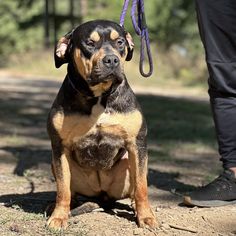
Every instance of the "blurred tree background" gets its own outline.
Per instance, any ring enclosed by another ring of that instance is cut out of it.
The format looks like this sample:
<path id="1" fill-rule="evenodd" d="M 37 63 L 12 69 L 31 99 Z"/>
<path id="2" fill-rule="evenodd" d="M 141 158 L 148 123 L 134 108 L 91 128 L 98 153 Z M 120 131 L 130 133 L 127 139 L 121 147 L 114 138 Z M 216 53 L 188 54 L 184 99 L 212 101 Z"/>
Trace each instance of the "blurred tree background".
<path id="1" fill-rule="evenodd" d="M 123 4 L 122 0 L 115 0 L 111 1 L 107 0 L 29 0 L 2 0 L 0 3 L 0 53 L 1 57 L 0 66 L 4 67 L 8 66 L 10 60 L 20 54 L 22 64 L 22 55 L 34 51 L 43 51 L 50 46 L 52 49 L 56 39 L 63 35 L 77 25 L 85 21 L 99 18 L 104 19 L 109 19 L 118 22 Z M 155 62 L 159 57 L 158 67 L 161 68 L 161 77 L 172 77 L 185 79 L 190 83 L 194 83 L 197 77 L 198 80 L 205 76 L 204 66 L 202 66 L 202 58 L 203 52 L 198 33 L 195 10 L 195 4 L 194 0 L 146 0 L 145 5 L 146 16 Z M 132 25 L 129 12 L 128 11 L 125 22 L 125 28 L 134 35 L 134 31 Z M 137 49 L 139 44 L 138 37 L 134 37 Z M 168 67 L 164 66 L 168 63 Z"/>

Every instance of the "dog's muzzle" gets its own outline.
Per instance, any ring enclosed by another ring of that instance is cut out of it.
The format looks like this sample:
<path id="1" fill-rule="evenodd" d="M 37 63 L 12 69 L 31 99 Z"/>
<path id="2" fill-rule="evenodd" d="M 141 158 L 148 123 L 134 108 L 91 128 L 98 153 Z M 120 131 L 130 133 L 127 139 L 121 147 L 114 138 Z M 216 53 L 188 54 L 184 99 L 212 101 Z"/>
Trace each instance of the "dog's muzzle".
<path id="1" fill-rule="evenodd" d="M 96 85 L 94 84 L 105 82 L 109 80 L 120 81 L 122 81 L 123 76 L 122 73 L 120 65 L 120 61 L 119 57 L 113 54 L 109 54 L 104 56 L 94 69 L 91 76 L 87 81 L 90 85 Z"/>
<path id="2" fill-rule="evenodd" d="M 111 70 L 113 70 L 119 66 L 120 62 L 119 58 L 115 55 L 106 55 L 102 60 L 102 61 L 105 66 L 106 67 Z"/>

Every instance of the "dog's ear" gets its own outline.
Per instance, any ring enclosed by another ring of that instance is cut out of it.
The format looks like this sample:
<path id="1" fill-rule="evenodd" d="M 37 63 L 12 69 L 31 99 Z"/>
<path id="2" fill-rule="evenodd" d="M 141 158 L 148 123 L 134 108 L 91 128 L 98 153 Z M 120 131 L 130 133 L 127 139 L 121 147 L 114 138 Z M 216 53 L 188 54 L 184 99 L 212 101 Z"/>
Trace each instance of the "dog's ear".
<path id="1" fill-rule="evenodd" d="M 131 34 L 127 32 L 126 35 L 126 39 L 128 43 L 128 52 L 126 57 L 126 61 L 130 61 L 132 59 L 134 47 L 134 43 L 131 35 L 129 35 Z"/>
<path id="2" fill-rule="evenodd" d="M 71 31 L 61 38 L 60 39 L 55 47 L 54 54 L 54 59 L 56 68 L 58 68 L 62 65 L 69 62 L 69 56 L 72 45 L 71 40 L 73 32 L 74 31 Z"/>

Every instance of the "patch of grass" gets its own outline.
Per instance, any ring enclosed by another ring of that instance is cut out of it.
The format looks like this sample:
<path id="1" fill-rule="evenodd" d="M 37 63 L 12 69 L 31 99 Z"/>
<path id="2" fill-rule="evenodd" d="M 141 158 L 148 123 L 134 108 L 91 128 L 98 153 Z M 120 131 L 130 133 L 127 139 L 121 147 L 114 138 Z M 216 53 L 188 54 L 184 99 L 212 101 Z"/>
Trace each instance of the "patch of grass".
<path id="1" fill-rule="evenodd" d="M 14 73 L 16 73 L 34 75 L 37 77 L 44 76 L 53 78 L 58 78 L 62 79 L 65 74 L 66 70 L 66 66 L 61 67 L 59 70 L 56 69 L 54 63 L 53 51 L 54 49 L 52 48 L 47 51 L 39 51 L 35 50 L 27 53 L 24 53 L 24 55 L 12 55 L 10 61 L 10 62 L 5 69 L 6 69 Z"/>
<path id="2" fill-rule="evenodd" d="M 0 225 L 4 225 L 9 222 L 11 222 L 11 219 L 7 218 L 3 218 L 5 219 L 0 219 Z"/>
<path id="3" fill-rule="evenodd" d="M 11 208 L 19 211 L 23 211 L 23 210 L 20 205 L 16 204 L 12 204 L 11 207 Z"/>
<path id="4" fill-rule="evenodd" d="M 155 161 L 162 162 L 171 162 L 173 161 L 173 157 L 171 156 L 169 151 L 166 149 L 165 149 L 162 151 L 154 150 L 149 148 L 148 152 L 149 154 L 149 162 L 157 162 Z"/>
<path id="5" fill-rule="evenodd" d="M 8 145 L 15 145 L 17 146 L 26 144 L 28 142 L 23 138 L 25 137 L 21 136 L 14 132 L 12 135 L 7 135 L 3 137 L 1 137 L 1 142 L 3 142 L 7 144 Z"/>
<path id="6" fill-rule="evenodd" d="M 70 224 L 69 227 L 65 230 L 55 230 L 50 228 L 46 226 L 45 229 L 46 230 L 48 235 L 58 236 L 69 235 L 81 236 L 85 236 L 87 235 L 87 231 L 80 227 L 80 228 L 75 230 L 74 228 L 70 228 Z"/>
<path id="7" fill-rule="evenodd" d="M 29 213 L 31 214 L 24 215 L 22 218 L 22 220 L 26 222 L 29 221 L 36 220 L 40 220 L 44 219 L 44 218 L 43 214 L 39 214 Z"/>
<path id="8" fill-rule="evenodd" d="M 52 235 L 59 236 L 64 235 L 64 230 L 59 231 L 61 230 L 57 230 L 47 227 L 46 225 L 46 231 L 50 234 L 48 235 Z"/>

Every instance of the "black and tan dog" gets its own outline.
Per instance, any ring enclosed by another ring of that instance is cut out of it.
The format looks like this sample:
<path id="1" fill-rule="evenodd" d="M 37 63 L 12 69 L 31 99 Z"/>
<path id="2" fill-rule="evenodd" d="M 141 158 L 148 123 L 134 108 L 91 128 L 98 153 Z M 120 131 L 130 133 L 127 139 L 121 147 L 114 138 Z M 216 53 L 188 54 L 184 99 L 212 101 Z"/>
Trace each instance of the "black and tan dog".
<path id="1" fill-rule="evenodd" d="M 68 72 L 50 111 L 48 121 L 48 132 L 51 139 L 52 149 L 52 168 L 57 184 L 57 195 L 55 208 L 47 223 L 50 228 L 58 229 L 66 227 L 70 208 L 71 198 L 76 194 L 94 197 L 106 194 L 107 198 L 116 199 L 131 198 L 135 203 L 135 210 L 139 227 L 147 225 L 153 227 L 157 224 L 148 201 L 147 190 L 147 170 L 146 125 L 136 98 L 127 81 L 124 72 L 124 62 L 131 60 L 133 49 L 132 39 L 129 33 L 125 32 L 123 28 L 114 22 L 102 20 L 95 20 L 81 25 L 60 39 L 55 49 L 55 62 L 57 69 L 64 63 L 68 63 Z"/>

